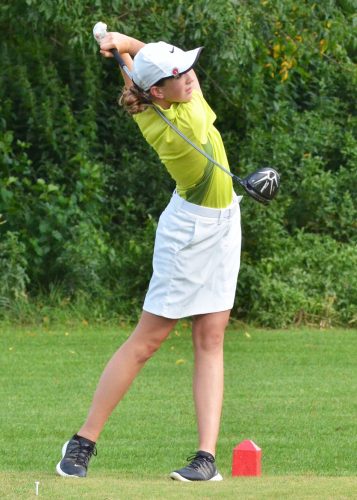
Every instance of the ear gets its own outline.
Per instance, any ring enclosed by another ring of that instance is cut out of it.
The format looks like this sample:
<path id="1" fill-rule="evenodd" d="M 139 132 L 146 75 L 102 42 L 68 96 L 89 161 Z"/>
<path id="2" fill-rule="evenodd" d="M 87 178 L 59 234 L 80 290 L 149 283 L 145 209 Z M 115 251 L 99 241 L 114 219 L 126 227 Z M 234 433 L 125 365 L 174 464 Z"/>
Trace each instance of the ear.
<path id="1" fill-rule="evenodd" d="M 163 99 L 164 98 L 164 94 L 163 87 L 156 86 L 152 86 L 150 89 L 150 93 L 152 97 L 159 99 Z"/>

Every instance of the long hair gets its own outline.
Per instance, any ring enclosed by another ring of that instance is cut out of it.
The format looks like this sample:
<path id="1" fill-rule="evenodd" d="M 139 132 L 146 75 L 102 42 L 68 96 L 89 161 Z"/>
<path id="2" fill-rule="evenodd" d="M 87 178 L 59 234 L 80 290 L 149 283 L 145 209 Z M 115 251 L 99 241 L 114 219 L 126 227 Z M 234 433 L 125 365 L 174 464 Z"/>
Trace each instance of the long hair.
<path id="1" fill-rule="evenodd" d="M 145 111 L 152 102 L 152 98 L 150 90 L 146 91 L 141 90 L 137 85 L 133 84 L 129 89 L 124 87 L 120 96 L 118 100 L 118 104 L 124 108 L 130 115 L 136 114 Z M 166 80 L 173 77 L 164 77 L 153 85 L 160 87 L 164 86 Z"/>
<path id="2" fill-rule="evenodd" d="M 120 96 L 118 100 L 118 104 L 124 108 L 130 115 L 136 114 L 145 111 L 151 102 L 150 92 L 141 91 L 137 86 L 133 85 L 129 88 L 124 87 Z"/>

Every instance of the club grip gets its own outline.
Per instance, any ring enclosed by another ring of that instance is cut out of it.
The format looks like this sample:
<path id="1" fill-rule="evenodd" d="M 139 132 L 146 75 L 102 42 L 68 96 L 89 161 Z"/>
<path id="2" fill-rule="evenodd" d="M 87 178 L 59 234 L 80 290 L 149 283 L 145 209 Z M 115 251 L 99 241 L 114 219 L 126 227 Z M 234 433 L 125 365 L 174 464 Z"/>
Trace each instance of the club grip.
<path id="1" fill-rule="evenodd" d="M 125 63 L 117 49 L 111 49 L 111 51 L 115 59 L 119 65 L 122 71 L 128 76 L 131 81 L 132 79 L 132 75 L 129 69 Z"/>
<path id="2" fill-rule="evenodd" d="M 112 49 L 111 51 L 114 57 L 121 68 L 124 69 L 124 66 L 126 66 L 124 62 L 117 49 Z"/>

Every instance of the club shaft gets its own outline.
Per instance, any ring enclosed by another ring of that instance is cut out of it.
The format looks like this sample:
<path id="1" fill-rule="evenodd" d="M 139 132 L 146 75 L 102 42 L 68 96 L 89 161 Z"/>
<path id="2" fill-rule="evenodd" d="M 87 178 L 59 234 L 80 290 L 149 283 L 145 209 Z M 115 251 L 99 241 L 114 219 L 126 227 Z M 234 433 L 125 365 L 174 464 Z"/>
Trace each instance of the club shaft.
<path id="1" fill-rule="evenodd" d="M 118 63 L 121 69 L 125 72 L 128 77 L 132 80 L 132 75 L 129 69 L 122 58 L 117 49 L 112 49 L 111 52 L 112 52 L 114 57 Z"/>

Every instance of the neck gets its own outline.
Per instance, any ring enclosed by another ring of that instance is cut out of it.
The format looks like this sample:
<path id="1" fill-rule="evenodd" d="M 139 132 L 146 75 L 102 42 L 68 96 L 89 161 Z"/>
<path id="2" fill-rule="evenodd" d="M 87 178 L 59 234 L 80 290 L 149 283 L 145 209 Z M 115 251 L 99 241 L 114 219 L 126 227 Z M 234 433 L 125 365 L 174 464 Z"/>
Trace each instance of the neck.
<path id="1" fill-rule="evenodd" d="M 158 105 L 162 108 L 165 109 L 169 109 L 171 107 L 172 103 L 169 102 L 164 99 L 156 98 L 155 98 L 151 100 L 153 103 Z"/>

